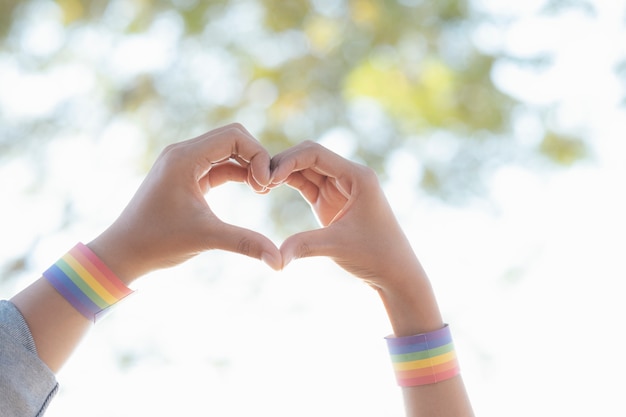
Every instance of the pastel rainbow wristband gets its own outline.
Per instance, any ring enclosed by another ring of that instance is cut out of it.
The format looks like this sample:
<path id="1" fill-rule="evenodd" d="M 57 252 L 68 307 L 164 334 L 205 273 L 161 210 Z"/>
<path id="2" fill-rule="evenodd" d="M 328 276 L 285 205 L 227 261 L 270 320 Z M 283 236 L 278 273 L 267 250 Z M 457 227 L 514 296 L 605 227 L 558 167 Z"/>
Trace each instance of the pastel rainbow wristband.
<path id="1" fill-rule="evenodd" d="M 91 321 L 95 322 L 99 319 L 115 304 L 124 298 L 133 293 L 89 248 L 81 243 L 79 243 L 47 270 L 42 274 L 47 280 L 74 308 Z"/>
<path id="2" fill-rule="evenodd" d="M 399 386 L 406 387 L 417 386 L 436 383 L 449 379 L 459 374 L 460 370 L 449 328 L 447 324 L 441 329 L 427 333 L 404 337 L 386 337 L 387 344 L 397 381 Z"/>

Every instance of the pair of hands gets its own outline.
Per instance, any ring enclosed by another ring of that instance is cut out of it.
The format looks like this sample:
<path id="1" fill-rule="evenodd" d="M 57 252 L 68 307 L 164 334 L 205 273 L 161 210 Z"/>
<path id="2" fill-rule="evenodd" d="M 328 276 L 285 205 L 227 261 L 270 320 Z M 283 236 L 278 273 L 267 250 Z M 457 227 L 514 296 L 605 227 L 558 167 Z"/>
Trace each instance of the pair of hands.
<path id="1" fill-rule="evenodd" d="M 133 198 L 117 220 L 89 245 L 122 279 L 129 282 L 151 270 L 174 266 L 206 250 L 217 249 L 230 251 L 261 259 L 276 270 L 282 269 L 293 259 L 312 256 L 328 256 L 349 272 L 363 279 L 375 287 L 381 287 L 398 274 L 414 254 L 385 197 L 374 172 L 365 166 L 349 161 L 313 142 L 304 142 L 272 157 L 242 125 L 232 124 L 209 132 L 196 138 L 168 146 L 160 155 Z M 231 181 L 247 183 L 256 193 L 266 193 L 284 184 L 297 189 L 310 205 L 322 227 L 292 235 L 278 248 L 264 235 L 251 230 L 222 222 L 212 211 L 204 197 L 212 188 Z"/>

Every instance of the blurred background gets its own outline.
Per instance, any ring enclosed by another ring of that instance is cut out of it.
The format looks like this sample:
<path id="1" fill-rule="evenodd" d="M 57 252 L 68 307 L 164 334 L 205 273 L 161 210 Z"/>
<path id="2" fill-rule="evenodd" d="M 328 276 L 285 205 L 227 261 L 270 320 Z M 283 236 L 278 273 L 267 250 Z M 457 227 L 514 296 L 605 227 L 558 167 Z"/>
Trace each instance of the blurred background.
<path id="1" fill-rule="evenodd" d="M 370 165 L 379 173 L 387 195 L 433 282 L 444 316 L 452 327 L 467 387 L 478 416 L 626 415 L 623 399 L 626 340 L 618 333 L 625 315 L 626 187 L 626 2 L 622 0 L 396 0 L 237 0 L 0 1 L 0 297 L 7 298 L 31 282 L 77 241 L 90 241 L 118 216 L 163 147 L 233 121 L 240 122 L 273 153 L 310 138 L 346 157 Z M 402 400 L 394 381 L 383 339 L 391 330 L 375 293 L 325 259 L 299 260 L 277 274 L 259 262 L 226 253 L 206 253 L 180 267 L 155 273 L 137 282 L 138 293 L 94 329 L 73 360 L 60 373 L 61 390 L 47 416 L 131 416 L 142 415 L 403 416 Z M 291 189 L 278 189 L 259 197 L 238 184 L 226 184 L 206 196 L 214 211 L 225 220 L 263 232 L 278 244 L 296 231 L 318 227 L 306 203 Z"/>

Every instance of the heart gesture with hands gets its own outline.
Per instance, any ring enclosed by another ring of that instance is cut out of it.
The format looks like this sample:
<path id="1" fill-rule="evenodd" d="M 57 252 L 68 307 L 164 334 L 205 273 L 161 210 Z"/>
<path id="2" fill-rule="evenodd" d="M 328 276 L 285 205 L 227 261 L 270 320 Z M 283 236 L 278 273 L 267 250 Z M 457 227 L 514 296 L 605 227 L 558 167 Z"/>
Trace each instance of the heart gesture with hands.
<path id="1" fill-rule="evenodd" d="M 123 280 L 128 283 L 151 270 L 176 265 L 206 250 L 218 249 L 231 251 L 262 260 L 275 270 L 281 270 L 294 259 L 315 256 L 325 256 L 378 291 L 390 315 L 392 325 L 397 332 L 412 331 L 411 320 L 404 326 L 397 318 L 411 317 L 415 304 L 425 311 L 437 311 L 433 296 L 424 300 L 423 295 L 432 293 L 429 281 L 391 209 L 375 174 L 370 168 L 348 160 L 314 142 L 306 141 L 272 157 L 242 125 L 232 124 L 209 132 L 196 138 L 171 145 L 164 149 L 127 207 L 110 227 L 88 245 Z M 223 222 L 212 211 L 204 196 L 214 187 L 230 181 L 247 183 L 254 192 L 268 194 L 274 188 L 285 185 L 298 190 L 311 207 L 321 225 L 319 229 L 304 231 L 288 237 L 278 249 L 271 240 L 257 232 Z M 441 323 L 438 313 L 428 319 L 434 328 Z M 420 310 L 419 315 L 428 315 Z"/>
<path id="2" fill-rule="evenodd" d="M 112 225 L 86 245 L 79 244 L 47 270 L 40 279 L 10 299 L 27 324 L 37 349 L 37 355 L 47 367 L 32 380 L 38 380 L 50 370 L 54 373 L 61 368 L 90 327 L 92 318 L 129 294 L 128 284 L 150 271 L 177 265 L 207 250 L 219 249 L 238 253 L 262 260 L 275 270 L 280 270 L 295 259 L 316 256 L 326 256 L 376 290 L 384 304 L 395 338 L 402 338 L 401 348 L 412 347 L 411 359 L 402 350 L 400 367 L 394 369 L 403 386 L 407 416 L 473 416 L 461 379 L 456 377 L 458 370 L 451 342 L 442 342 L 446 330 L 428 279 L 398 222 L 372 169 L 347 160 L 314 142 L 303 142 L 272 157 L 242 125 L 232 124 L 208 132 L 196 138 L 168 146 L 161 153 L 131 200 Z M 282 185 L 296 189 L 309 204 L 320 224 L 320 228 L 297 233 L 289 237 L 278 247 L 261 233 L 221 221 L 209 206 L 205 195 L 225 182 L 244 182 L 256 193 L 271 195 L 271 190 Z M 427 334 L 442 343 L 435 349 L 413 341 L 412 337 Z M 32 395 L 29 386 L 23 384 L 21 375 L 10 389 L 24 385 L 24 396 Z M 41 415 L 41 410 L 35 410 L 28 415 Z M 54 379 L 48 378 L 48 385 L 54 387 Z M 2 395 L 2 378 L 0 378 L 0 400 Z"/>
<path id="3" fill-rule="evenodd" d="M 281 269 L 294 259 L 313 256 L 328 256 L 345 269 L 377 288 L 383 287 L 383 279 L 393 280 L 406 267 L 407 259 L 417 261 L 382 191 L 374 171 L 362 165 L 347 160 L 314 142 L 304 142 L 271 158 L 258 141 L 241 125 L 233 124 L 209 132 L 197 138 L 171 145 L 163 151 L 133 198 L 119 217 L 104 233 L 89 244 L 119 276 L 132 280 L 151 270 L 176 265 L 206 250 L 217 249 L 232 251 L 263 260 L 274 269 Z M 311 206 L 322 227 L 316 230 L 304 231 L 288 238 L 279 249 L 266 237 L 257 232 L 221 221 L 208 206 L 204 195 L 212 189 L 228 181 L 245 182 L 257 193 L 266 193 L 283 184 L 298 190 Z"/>

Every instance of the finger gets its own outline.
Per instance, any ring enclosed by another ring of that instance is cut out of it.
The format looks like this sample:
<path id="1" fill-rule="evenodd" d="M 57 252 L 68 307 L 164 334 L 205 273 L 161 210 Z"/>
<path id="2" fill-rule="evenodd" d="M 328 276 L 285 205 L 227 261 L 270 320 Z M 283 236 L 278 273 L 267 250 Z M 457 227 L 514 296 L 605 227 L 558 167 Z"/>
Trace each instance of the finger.
<path id="1" fill-rule="evenodd" d="M 225 136 L 241 135 L 245 136 L 254 141 L 255 140 L 247 131 L 244 127 L 238 124 L 229 124 L 206 132 L 201 135 L 191 139 L 169 145 L 164 151 L 164 154 L 172 150 L 178 150 L 195 154 L 200 158 L 204 159 L 209 164 L 207 168 L 213 164 L 222 162 L 232 158 L 234 159 L 239 158 L 239 162 L 244 161 L 237 154 L 233 154 L 228 147 L 220 149 L 217 148 L 216 138 Z"/>
<path id="2" fill-rule="evenodd" d="M 267 178 L 262 180 L 257 178 L 258 174 L 258 168 L 253 169 L 252 167 L 247 170 L 247 176 L 245 181 L 255 192 L 260 193 L 265 193 L 269 184 L 269 168 L 269 159 L 266 168 L 261 168 L 265 174 L 261 175 L 261 178 Z"/>
<path id="3" fill-rule="evenodd" d="M 196 146 L 213 138 L 226 135 L 227 136 L 235 134 L 247 137 L 255 142 L 258 142 L 250 132 L 242 125 L 238 123 L 232 123 L 211 130 L 206 132 L 201 135 L 189 140 L 180 143 L 191 146 Z M 230 157 L 230 155 L 224 155 L 224 158 Z"/>
<path id="4" fill-rule="evenodd" d="M 325 228 L 302 232 L 292 235 L 284 241 L 280 248 L 280 252 L 282 256 L 283 267 L 288 265 L 292 260 L 309 257 L 320 256 L 332 256 L 336 251 L 336 243 L 332 242 L 338 242 L 335 235 L 335 231 L 330 228 Z"/>
<path id="5" fill-rule="evenodd" d="M 232 182 L 247 183 L 256 193 L 264 193 L 268 191 L 266 186 L 259 184 L 252 175 L 250 169 L 245 165 L 228 160 L 228 161 L 218 163 L 212 166 L 210 170 L 205 176 L 208 182 L 209 188 L 204 189 L 205 193 L 210 187 L 216 187 L 226 182 Z"/>
<path id="6" fill-rule="evenodd" d="M 221 133 L 219 137 L 222 138 L 232 136 L 232 142 L 226 141 L 225 147 L 230 144 L 231 148 L 230 156 L 235 157 L 242 165 L 249 164 L 249 173 L 248 184 L 252 186 L 256 191 L 267 186 L 270 180 L 270 163 L 271 157 L 265 148 L 241 125 L 236 123 L 231 125 Z"/>
<path id="7" fill-rule="evenodd" d="M 215 234 L 220 237 L 214 241 L 209 242 L 209 246 L 216 249 L 220 249 L 244 255 L 261 260 L 277 271 L 283 268 L 282 255 L 276 246 L 265 236 L 257 232 L 247 229 L 222 222 Z"/>
<path id="8" fill-rule="evenodd" d="M 266 186 L 269 182 L 270 174 L 269 169 L 271 156 L 260 143 L 240 124 L 235 123 L 211 131 L 184 143 L 187 148 L 198 156 L 199 163 L 204 170 L 208 171 L 212 165 L 232 158 L 250 165 L 249 167 L 251 172 L 250 182 L 255 185 Z"/>
<path id="9" fill-rule="evenodd" d="M 268 185 L 260 184 L 254 175 L 250 166 L 250 162 L 237 155 L 232 155 L 229 161 L 233 161 L 233 160 L 237 162 L 236 166 L 238 166 L 244 170 L 240 172 L 246 173 L 243 177 L 239 182 L 244 182 L 248 184 L 254 191 L 258 193 L 265 193 Z M 224 164 L 225 162 L 219 163 Z"/>
<path id="10" fill-rule="evenodd" d="M 353 196 L 339 186 L 336 179 L 322 176 L 319 177 L 315 176 L 314 181 L 310 181 L 307 174 L 311 170 L 304 170 L 290 175 L 284 183 L 290 187 L 298 190 L 303 197 L 311 206 L 320 224 L 327 226 L 340 218 L 349 208 L 354 199 Z"/>
<path id="11" fill-rule="evenodd" d="M 271 161 L 272 175 L 272 182 L 281 183 L 292 173 L 306 169 L 310 169 L 321 175 L 336 178 L 340 177 L 352 170 L 353 163 L 324 147 L 316 143 L 310 141 L 306 141 L 287 150 L 273 157 Z"/>
<path id="12" fill-rule="evenodd" d="M 223 162 L 212 167 L 209 172 L 200 182 L 202 184 L 203 180 L 207 182 L 208 187 L 203 187 L 204 192 L 208 191 L 208 189 L 213 188 L 228 182 L 234 182 L 243 183 L 247 181 L 248 177 L 248 170 L 240 165 L 232 162 Z"/>
<path id="13" fill-rule="evenodd" d="M 302 196 L 310 203 L 316 201 L 319 195 L 319 188 L 317 185 L 310 181 L 303 175 L 299 172 L 295 172 L 288 177 L 283 183 L 299 191 Z"/>
<path id="14" fill-rule="evenodd" d="M 328 192 L 330 190 L 338 192 L 341 196 L 345 198 L 349 198 L 351 190 L 347 189 L 339 184 L 339 179 L 325 175 L 323 175 L 313 171 L 312 169 L 306 169 L 298 172 L 316 187 L 321 190 L 322 188 Z M 346 182 L 345 179 L 347 177 L 344 177 L 344 182 Z M 351 183 L 353 181 L 348 181 Z"/>
<path id="15" fill-rule="evenodd" d="M 317 172 L 312 169 L 303 169 L 305 170 L 298 171 L 301 175 L 305 177 L 308 181 L 312 183 L 319 188 L 324 186 L 329 177 L 321 174 Z"/>

